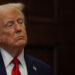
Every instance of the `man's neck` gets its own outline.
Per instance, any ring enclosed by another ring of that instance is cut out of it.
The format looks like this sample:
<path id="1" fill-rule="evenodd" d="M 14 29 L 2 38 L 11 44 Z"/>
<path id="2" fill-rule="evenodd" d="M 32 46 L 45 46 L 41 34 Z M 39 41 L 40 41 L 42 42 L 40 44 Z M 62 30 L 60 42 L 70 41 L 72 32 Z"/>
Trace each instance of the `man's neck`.
<path id="1" fill-rule="evenodd" d="M 16 57 L 20 55 L 23 49 L 23 47 L 8 47 L 10 48 L 4 47 L 0 47 L 2 48 L 8 52 L 11 56 Z"/>

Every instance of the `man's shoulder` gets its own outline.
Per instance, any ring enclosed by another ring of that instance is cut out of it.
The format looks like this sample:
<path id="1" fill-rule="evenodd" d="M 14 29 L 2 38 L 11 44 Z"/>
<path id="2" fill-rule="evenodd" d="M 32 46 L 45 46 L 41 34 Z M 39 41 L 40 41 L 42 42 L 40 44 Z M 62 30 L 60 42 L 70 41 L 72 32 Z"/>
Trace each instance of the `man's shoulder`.
<path id="1" fill-rule="evenodd" d="M 47 67 L 51 67 L 50 66 L 39 59 L 29 55 L 26 55 L 27 59 L 30 61 L 32 61 L 30 62 L 36 64 L 34 65 L 39 65 Z"/>
<path id="2" fill-rule="evenodd" d="M 34 57 L 29 55 L 25 55 L 26 61 L 29 62 L 31 62 L 29 63 L 37 67 L 38 68 L 38 72 L 42 74 L 46 73 L 46 75 L 47 75 L 51 74 L 49 75 L 54 75 L 52 73 L 52 69 L 49 65 L 38 59 Z M 34 68 L 35 70 L 35 67 Z M 48 73 L 48 74 L 47 74 L 47 73 Z"/>

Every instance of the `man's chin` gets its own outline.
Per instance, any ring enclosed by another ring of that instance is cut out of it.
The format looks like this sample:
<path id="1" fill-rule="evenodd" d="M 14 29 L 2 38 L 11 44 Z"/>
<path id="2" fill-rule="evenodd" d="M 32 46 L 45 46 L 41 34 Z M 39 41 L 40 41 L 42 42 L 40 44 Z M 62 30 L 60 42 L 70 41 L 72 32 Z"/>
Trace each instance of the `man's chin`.
<path id="1" fill-rule="evenodd" d="M 24 42 L 21 41 L 19 42 L 18 42 L 14 45 L 17 47 L 23 47 L 28 43 L 26 42 L 22 41 Z"/>

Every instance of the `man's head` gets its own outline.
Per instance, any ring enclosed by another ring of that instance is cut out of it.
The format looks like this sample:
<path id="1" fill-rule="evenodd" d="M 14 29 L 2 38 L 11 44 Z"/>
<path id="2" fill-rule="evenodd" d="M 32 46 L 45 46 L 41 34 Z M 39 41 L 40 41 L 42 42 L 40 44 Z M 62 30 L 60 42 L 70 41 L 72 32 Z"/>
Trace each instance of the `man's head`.
<path id="1" fill-rule="evenodd" d="M 4 48 L 15 47 L 19 47 L 23 46 L 27 43 L 27 39 L 26 28 L 24 23 L 25 21 L 24 20 L 24 16 L 22 12 L 23 6 L 23 4 L 19 3 L 12 3 L 10 4 L 1 5 L 0 8 L 0 47 Z"/>

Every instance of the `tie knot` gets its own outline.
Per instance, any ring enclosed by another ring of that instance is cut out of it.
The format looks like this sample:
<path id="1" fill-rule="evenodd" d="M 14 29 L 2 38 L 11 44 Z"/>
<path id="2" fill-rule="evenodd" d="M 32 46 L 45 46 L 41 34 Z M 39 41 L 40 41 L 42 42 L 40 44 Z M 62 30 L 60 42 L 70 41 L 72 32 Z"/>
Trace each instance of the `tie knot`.
<path id="1" fill-rule="evenodd" d="M 19 60 L 16 58 L 15 57 L 12 61 L 13 64 L 19 64 Z"/>

